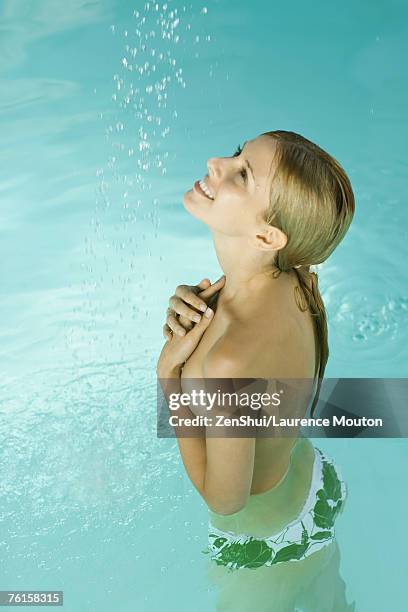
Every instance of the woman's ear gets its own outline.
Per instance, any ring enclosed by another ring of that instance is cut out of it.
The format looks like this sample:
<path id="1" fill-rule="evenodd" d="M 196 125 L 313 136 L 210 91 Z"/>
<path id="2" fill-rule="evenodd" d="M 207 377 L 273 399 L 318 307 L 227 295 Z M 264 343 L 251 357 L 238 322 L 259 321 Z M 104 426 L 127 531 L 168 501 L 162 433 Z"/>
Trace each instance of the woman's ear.
<path id="1" fill-rule="evenodd" d="M 255 248 L 262 250 L 269 251 L 277 251 L 285 247 L 287 243 L 287 235 L 276 227 L 264 223 L 261 230 L 257 232 L 255 236 L 254 243 Z"/>

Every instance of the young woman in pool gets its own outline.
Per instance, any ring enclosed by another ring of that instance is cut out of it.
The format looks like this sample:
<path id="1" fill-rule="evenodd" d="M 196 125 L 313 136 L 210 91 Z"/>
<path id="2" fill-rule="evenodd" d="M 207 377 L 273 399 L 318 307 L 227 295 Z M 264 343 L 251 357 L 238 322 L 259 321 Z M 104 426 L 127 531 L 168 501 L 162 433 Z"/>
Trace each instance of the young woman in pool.
<path id="1" fill-rule="evenodd" d="M 209 226 L 224 276 L 212 286 L 206 278 L 197 287 L 179 286 L 170 301 L 164 333 L 167 338 L 157 364 L 158 378 L 173 380 L 181 391 L 187 379 L 309 379 L 318 383 L 311 411 L 316 405 L 329 353 L 326 317 L 316 275 L 309 267 L 325 261 L 344 237 L 354 215 L 354 198 L 350 181 L 337 161 L 315 144 L 293 132 L 275 131 L 265 133 L 248 142 L 231 157 L 209 159 L 207 176 L 183 197 L 186 210 Z M 222 582 L 222 609 L 294 610 L 300 599 L 307 610 L 346 610 L 344 585 L 338 574 L 338 552 L 334 538 L 334 522 L 344 503 L 346 489 L 333 462 L 305 438 L 276 437 L 262 438 L 204 437 L 178 438 L 180 453 L 190 479 L 208 505 L 210 512 L 209 550 L 214 576 Z"/>

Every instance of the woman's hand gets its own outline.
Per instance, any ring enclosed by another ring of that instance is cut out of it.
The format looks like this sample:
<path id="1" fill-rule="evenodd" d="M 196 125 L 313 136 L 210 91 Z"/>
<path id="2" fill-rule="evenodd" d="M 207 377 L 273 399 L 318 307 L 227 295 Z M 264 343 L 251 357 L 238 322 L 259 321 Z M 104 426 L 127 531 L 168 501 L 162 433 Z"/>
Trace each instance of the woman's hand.
<path id="1" fill-rule="evenodd" d="M 163 327 L 163 333 L 164 337 L 170 340 L 174 333 L 180 336 L 184 336 L 187 331 L 191 330 L 194 324 L 200 322 L 203 312 L 205 311 L 210 300 L 224 285 L 225 281 L 225 276 L 223 276 L 212 285 L 208 279 L 203 279 L 197 286 L 181 285 L 177 286 L 175 294 L 169 300 L 169 307 L 167 310 L 167 315 L 166 322 Z"/>
<path id="2" fill-rule="evenodd" d="M 172 378 L 180 376 L 182 367 L 198 345 L 204 333 L 212 321 L 214 313 L 211 308 L 207 308 L 200 320 L 190 331 L 186 332 L 184 336 L 172 335 L 166 342 L 162 349 L 157 366 L 157 374 L 158 378 Z"/>

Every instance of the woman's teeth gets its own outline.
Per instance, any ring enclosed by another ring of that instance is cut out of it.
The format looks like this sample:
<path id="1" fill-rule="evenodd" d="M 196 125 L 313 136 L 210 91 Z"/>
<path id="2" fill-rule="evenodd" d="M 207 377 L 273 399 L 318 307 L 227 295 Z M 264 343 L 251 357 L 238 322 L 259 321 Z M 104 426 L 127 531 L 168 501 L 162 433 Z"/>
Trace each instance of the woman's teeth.
<path id="1" fill-rule="evenodd" d="M 200 180 L 199 183 L 199 184 L 201 188 L 204 192 L 210 199 L 214 200 L 214 197 L 204 182 L 205 181 Z"/>

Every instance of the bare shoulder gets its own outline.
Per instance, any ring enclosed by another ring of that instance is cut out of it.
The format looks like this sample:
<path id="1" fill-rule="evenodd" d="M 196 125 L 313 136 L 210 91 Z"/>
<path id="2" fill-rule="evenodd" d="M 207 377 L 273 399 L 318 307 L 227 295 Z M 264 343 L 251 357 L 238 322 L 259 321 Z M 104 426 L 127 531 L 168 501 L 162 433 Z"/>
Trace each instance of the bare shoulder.
<path id="1" fill-rule="evenodd" d="M 281 364 L 287 360 L 282 360 L 282 355 L 285 351 L 291 353 L 290 347 L 294 324 L 286 315 L 283 320 L 275 322 L 273 318 L 264 320 L 260 317 L 245 320 L 239 319 L 233 319 L 222 336 L 218 339 L 205 356 L 203 363 L 204 378 L 213 378 L 271 377 L 279 362 Z M 282 376 L 282 372 L 278 375 Z"/>
<path id="2" fill-rule="evenodd" d="M 311 321 L 306 320 L 303 312 L 299 317 L 294 309 L 289 309 L 281 302 L 269 303 L 268 308 L 261 308 L 242 311 L 231 316 L 226 330 L 210 349 L 203 361 L 204 376 L 208 378 L 228 378 L 261 377 L 265 378 L 282 377 L 307 377 L 314 372 L 314 342 Z"/>
<path id="3" fill-rule="evenodd" d="M 247 333 L 247 329 L 239 329 L 237 322 L 231 322 L 222 336 L 218 339 L 205 356 L 203 363 L 204 378 L 233 378 L 240 377 L 248 368 L 250 361 L 250 357 L 248 353 L 242 350 Z"/>

